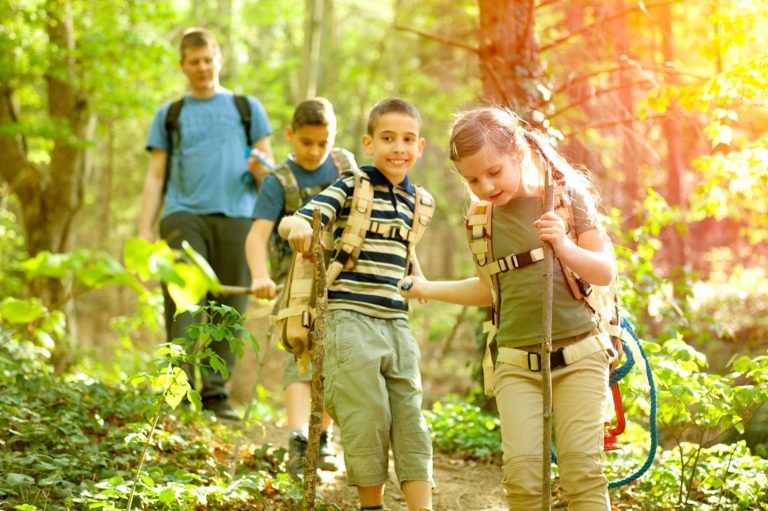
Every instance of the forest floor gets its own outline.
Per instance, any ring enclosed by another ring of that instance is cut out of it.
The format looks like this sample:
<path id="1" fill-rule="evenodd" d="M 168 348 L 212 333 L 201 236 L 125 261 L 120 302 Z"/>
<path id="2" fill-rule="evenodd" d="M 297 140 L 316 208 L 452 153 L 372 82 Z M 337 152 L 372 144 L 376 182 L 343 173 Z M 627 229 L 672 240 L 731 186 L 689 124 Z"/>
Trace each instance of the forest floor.
<path id="1" fill-rule="evenodd" d="M 506 510 L 504 498 L 500 483 L 501 475 L 501 467 L 493 462 L 469 460 L 449 457 L 441 453 L 435 453 L 433 464 L 435 487 L 433 493 L 433 510 L 438 511 L 499 511 Z M 343 509 L 357 509 L 357 496 L 355 488 L 347 485 L 343 463 L 343 455 L 337 439 L 335 443 L 340 467 L 336 472 L 318 471 L 319 481 L 317 489 L 317 496 L 328 505 L 334 504 Z M 407 507 L 398 486 L 394 471 L 390 464 L 390 474 L 385 493 L 385 505 L 392 511 L 407 511 Z M 287 446 L 289 432 L 275 423 L 265 423 L 264 428 L 264 442 L 277 446 Z"/>

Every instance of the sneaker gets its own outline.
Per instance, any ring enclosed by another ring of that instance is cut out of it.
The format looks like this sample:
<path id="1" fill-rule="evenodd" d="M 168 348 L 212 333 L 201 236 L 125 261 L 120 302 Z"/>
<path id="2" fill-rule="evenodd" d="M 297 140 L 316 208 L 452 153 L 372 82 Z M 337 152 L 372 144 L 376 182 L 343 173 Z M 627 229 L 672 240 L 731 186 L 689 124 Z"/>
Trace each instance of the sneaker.
<path id="1" fill-rule="evenodd" d="M 241 419 L 239 415 L 235 411 L 228 402 L 227 397 L 212 397 L 203 399 L 202 404 L 203 410 L 207 410 L 212 412 L 220 419 L 232 421 L 240 421 Z"/>
<path id="2" fill-rule="evenodd" d="M 320 441 L 318 461 L 318 466 L 321 470 L 332 471 L 338 470 L 338 465 L 335 452 L 331 443 L 331 433 L 328 431 L 322 431 L 320 437 Z"/>
<path id="3" fill-rule="evenodd" d="M 303 434 L 296 432 L 292 432 L 289 441 L 289 458 L 286 464 L 286 470 L 293 480 L 300 481 L 303 477 L 304 464 L 303 460 L 307 452 L 308 440 Z"/>

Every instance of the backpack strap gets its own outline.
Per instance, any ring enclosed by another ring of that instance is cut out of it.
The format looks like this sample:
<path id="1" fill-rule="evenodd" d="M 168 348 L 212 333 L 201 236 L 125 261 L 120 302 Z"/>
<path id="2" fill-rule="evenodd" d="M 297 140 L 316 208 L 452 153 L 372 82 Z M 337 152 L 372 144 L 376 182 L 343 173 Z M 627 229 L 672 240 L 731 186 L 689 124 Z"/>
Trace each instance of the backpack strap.
<path id="1" fill-rule="evenodd" d="M 300 208 L 303 200 L 297 179 L 287 164 L 283 163 L 274 169 L 273 174 L 280 184 L 283 191 L 284 203 L 284 210 L 286 215 L 292 214 Z"/>
<path id="2" fill-rule="evenodd" d="M 416 246 L 422 238 L 434 214 L 435 208 L 435 202 L 433 197 L 423 187 L 416 185 L 412 227 L 407 236 L 407 240 L 408 244 L 405 268 L 405 277 L 411 273 L 411 261 Z"/>
<path id="3" fill-rule="evenodd" d="M 327 285 L 331 284 L 344 269 L 350 269 L 355 266 L 363 245 L 368 230 L 371 223 L 370 220 L 373 207 L 374 196 L 373 187 L 367 174 L 356 168 L 350 172 L 354 177 L 354 188 L 351 201 L 349 216 L 338 241 L 335 254 L 328 267 L 327 274 Z"/>
<path id="4" fill-rule="evenodd" d="M 466 232 L 472 255 L 478 275 L 488 284 L 491 291 L 492 301 L 490 319 L 483 324 L 483 331 L 487 334 L 485 351 L 482 363 L 485 395 L 493 396 L 493 363 L 491 347 L 495 339 L 499 324 L 500 314 L 500 288 L 498 272 L 492 272 L 485 269 L 488 264 L 493 262 L 492 235 L 492 220 L 493 204 L 487 201 L 479 201 L 470 205 L 466 218 Z"/>
<path id="5" fill-rule="evenodd" d="M 174 136 L 180 144 L 181 140 L 181 130 L 178 121 L 184 102 L 184 97 L 172 103 L 167 111 L 165 121 L 165 128 L 167 136 L 167 154 L 164 179 L 163 183 L 162 196 L 166 193 L 171 170 L 171 159 L 175 143 Z"/>
<path id="6" fill-rule="evenodd" d="M 354 155 L 349 151 L 342 148 L 334 147 L 331 151 L 330 156 L 337 169 L 339 174 L 344 174 L 349 173 L 358 168 Z"/>
<path id="7" fill-rule="evenodd" d="M 233 95 L 233 100 L 240 116 L 245 134 L 248 147 L 250 148 L 253 143 L 250 132 L 251 120 L 251 109 L 247 97 L 243 95 Z"/>

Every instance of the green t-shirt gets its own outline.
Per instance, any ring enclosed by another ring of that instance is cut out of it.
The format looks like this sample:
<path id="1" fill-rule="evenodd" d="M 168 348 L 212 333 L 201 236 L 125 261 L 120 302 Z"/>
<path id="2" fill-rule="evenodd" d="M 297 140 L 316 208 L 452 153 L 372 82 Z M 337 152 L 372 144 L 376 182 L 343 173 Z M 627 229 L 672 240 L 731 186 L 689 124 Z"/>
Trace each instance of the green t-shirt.
<path id="1" fill-rule="evenodd" d="M 501 297 L 500 325 L 497 335 L 498 346 L 513 348 L 540 343 L 543 336 L 543 297 L 544 291 L 543 262 L 537 262 L 522 268 L 499 274 Z M 511 200 L 507 205 L 494 207 L 492 231 L 494 259 L 532 250 L 543 246 L 538 231 L 533 224 L 543 214 L 543 205 L 540 197 L 525 197 Z M 591 330 L 595 325 L 591 314 L 582 300 L 574 299 L 559 263 L 556 259 L 553 274 L 553 303 L 552 340 L 574 336 Z M 575 194 L 573 208 L 577 235 L 594 227 L 594 220 L 589 219 L 581 196 Z"/>

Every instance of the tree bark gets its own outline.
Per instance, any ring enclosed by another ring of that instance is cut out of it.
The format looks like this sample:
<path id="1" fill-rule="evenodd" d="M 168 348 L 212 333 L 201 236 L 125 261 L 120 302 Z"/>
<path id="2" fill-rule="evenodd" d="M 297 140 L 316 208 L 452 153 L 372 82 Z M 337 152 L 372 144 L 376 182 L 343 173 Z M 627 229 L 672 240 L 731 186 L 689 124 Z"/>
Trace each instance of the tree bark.
<path id="1" fill-rule="evenodd" d="M 682 109 L 674 104 L 669 107 L 667 116 L 662 123 L 664 137 L 667 142 L 667 181 L 666 200 L 672 207 L 686 208 L 686 203 L 681 185 L 686 166 L 683 148 L 683 138 L 680 120 L 683 115 Z M 672 6 L 666 5 L 659 8 L 659 17 L 662 42 L 663 64 L 674 63 L 676 57 L 674 35 L 672 25 L 673 19 Z M 664 256 L 671 268 L 682 268 L 687 261 L 685 240 L 682 233 L 674 228 L 667 228 Z M 675 73 L 667 74 L 669 84 L 677 85 L 679 81 Z"/>
<path id="2" fill-rule="evenodd" d="M 325 9 L 325 0 L 305 0 L 304 44 L 302 51 L 302 60 L 301 75 L 299 91 L 302 96 L 299 100 L 316 96 L 321 68 L 321 44 L 323 37 L 323 21 Z"/>
<path id="3" fill-rule="evenodd" d="M 534 0 L 478 0 L 480 18 L 478 51 L 482 82 L 484 100 L 491 103 L 511 107 L 534 126 L 540 126 L 544 120 L 543 114 L 536 109 L 548 103 L 544 87 L 544 71 L 539 58 L 539 47 L 534 28 Z"/>
<path id="4" fill-rule="evenodd" d="M 621 167 L 620 171 L 624 176 L 623 185 L 621 189 L 621 203 L 616 205 L 629 213 L 627 223 L 630 228 L 637 226 L 637 218 L 634 212 L 640 201 L 641 182 L 638 161 L 639 151 L 633 124 L 634 114 L 634 101 L 632 72 L 625 66 L 616 74 L 617 80 L 617 103 L 618 117 L 625 119 L 618 125 L 621 143 Z M 621 65 L 630 55 L 630 29 L 626 13 L 612 22 L 611 26 L 614 42 L 614 53 L 617 64 Z M 624 0 L 616 0 L 615 9 L 621 12 L 626 10 Z"/>

